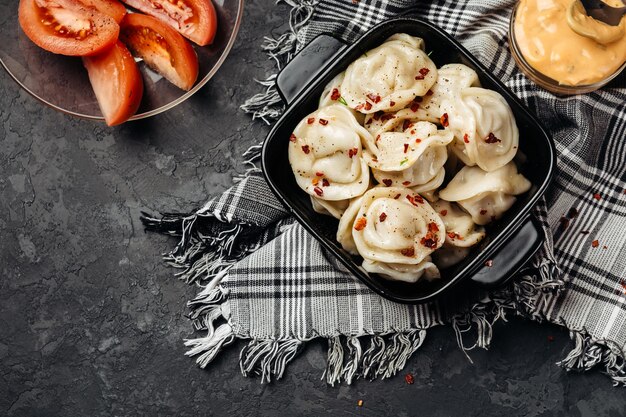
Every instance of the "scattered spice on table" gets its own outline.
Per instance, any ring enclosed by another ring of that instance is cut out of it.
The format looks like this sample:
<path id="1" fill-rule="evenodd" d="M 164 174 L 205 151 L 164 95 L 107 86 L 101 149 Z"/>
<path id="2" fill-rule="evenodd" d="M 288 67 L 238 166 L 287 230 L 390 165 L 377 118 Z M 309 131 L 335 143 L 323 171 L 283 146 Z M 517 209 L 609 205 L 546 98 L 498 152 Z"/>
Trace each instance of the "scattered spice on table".
<path id="1" fill-rule="evenodd" d="M 591 232 L 587 230 L 584 230 L 579 233 L 583 235 L 587 235 Z"/>
<path id="2" fill-rule="evenodd" d="M 592 240 L 591 246 L 595 248 L 599 246 L 599 242 L 598 240 L 594 240 L 593 242 Z"/>
<path id="3" fill-rule="evenodd" d="M 415 384 L 414 383 L 414 378 L 412 374 L 413 373 L 409 373 L 405 375 L 405 382 L 409 385 Z"/>
<path id="4" fill-rule="evenodd" d="M 553 342 L 554 340 L 554 336 L 550 335 L 547 337 L 547 339 L 549 342 Z"/>
<path id="5" fill-rule="evenodd" d="M 597 193 L 596 192 L 593 196 L 593 198 L 599 201 L 600 199 L 601 201 L 601 194 Z"/>
<path id="6" fill-rule="evenodd" d="M 494 260 L 490 259 L 485 262 L 485 266 L 490 267 L 494 266 L 493 265 L 493 261 Z"/>
<path id="7" fill-rule="evenodd" d="M 562 216 L 559 220 L 560 223 L 562 228 L 565 229 L 566 229 L 569 227 L 570 219 L 567 218 Z"/>
<path id="8" fill-rule="evenodd" d="M 363 405 L 363 400 L 361 399 L 359 399 L 357 403 L 358 408 L 359 407 L 362 407 Z"/>

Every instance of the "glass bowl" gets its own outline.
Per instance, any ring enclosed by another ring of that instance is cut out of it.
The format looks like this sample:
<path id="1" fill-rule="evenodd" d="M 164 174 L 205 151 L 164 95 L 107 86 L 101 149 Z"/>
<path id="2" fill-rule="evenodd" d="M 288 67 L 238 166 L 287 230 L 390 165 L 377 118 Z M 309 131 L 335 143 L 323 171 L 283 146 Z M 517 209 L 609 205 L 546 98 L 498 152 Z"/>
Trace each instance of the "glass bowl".
<path id="1" fill-rule="evenodd" d="M 561 95 L 571 95 L 588 93 L 596 90 L 604 86 L 620 74 L 626 66 L 626 62 L 619 67 L 615 72 L 604 79 L 592 84 L 580 85 L 573 86 L 561 84 L 557 81 L 541 73 L 531 66 L 525 59 L 517 42 L 515 34 L 515 21 L 517 12 L 520 6 L 520 2 L 518 2 L 511 15 L 509 26 L 509 47 L 512 55 L 519 69 L 530 79 L 538 85 L 551 92 Z"/>
<path id="2" fill-rule="evenodd" d="M 39 48 L 22 31 L 18 22 L 18 1 L 8 1 L 0 3 L 0 63 L 20 86 L 37 99 L 53 108 L 68 114 L 88 119 L 104 121 L 86 71 L 80 58 L 56 55 Z M 199 66 L 198 80 L 190 91 L 181 90 L 150 69 L 142 62 L 138 62 L 144 83 L 144 93 L 138 112 L 128 120 L 136 120 L 156 115 L 170 109 L 186 100 L 208 82 L 222 64 L 232 47 L 238 32 L 243 12 L 243 0 L 213 0 L 218 18 L 218 28 L 213 44 L 202 47 L 193 45 L 198 56 Z"/>

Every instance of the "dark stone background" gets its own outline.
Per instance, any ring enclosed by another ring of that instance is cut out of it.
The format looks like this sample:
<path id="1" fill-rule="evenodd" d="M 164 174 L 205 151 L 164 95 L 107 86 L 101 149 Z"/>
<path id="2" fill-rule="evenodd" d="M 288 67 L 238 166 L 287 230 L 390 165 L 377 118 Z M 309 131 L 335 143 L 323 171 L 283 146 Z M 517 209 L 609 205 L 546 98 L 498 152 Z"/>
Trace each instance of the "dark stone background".
<path id="1" fill-rule="evenodd" d="M 318 415 L 333 413 L 353 415 L 498 416 L 625 416 L 625 390 L 613 388 L 608 378 L 597 372 L 568 375 L 554 364 L 572 348 L 566 331 L 556 326 L 515 321 L 497 326 L 491 350 L 472 352 L 473 365 L 459 352 L 450 327 L 431 330 L 423 347 L 409 362 L 405 371 L 415 374 L 415 385 L 407 385 L 402 375 L 386 381 L 360 381 L 353 386 L 328 387 L 320 379 L 325 363 L 325 344 L 313 341 L 293 364 L 282 381 L 268 385 L 240 376 L 237 361 L 240 344 L 230 345 L 206 371 L 196 367 L 194 360 L 185 357 L 182 340 L 192 334 L 184 302 L 197 291 L 172 277 L 173 271 L 160 263 L 160 254 L 173 247 L 175 240 L 144 232 L 139 221 L 140 211 L 188 211 L 204 202 L 207 197 L 229 187 L 233 173 L 242 172 L 241 154 L 249 145 L 262 139 L 269 129 L 261 123 L 251 121 L 237 106 L 258 89 L 252 79 L 264 77 L 273 65 L 258 50 L 264 35 L 282 29 L 289 9 L 270 0 L 248 0 L 242 29 L 233 51 L 214 79 L 190 100 L 160 116 L 114 128 L 69 117 L 43 106 L 19 88 L 4 71 L 0 76 L 0 296 L 0 416 L 201 415 Z"/>

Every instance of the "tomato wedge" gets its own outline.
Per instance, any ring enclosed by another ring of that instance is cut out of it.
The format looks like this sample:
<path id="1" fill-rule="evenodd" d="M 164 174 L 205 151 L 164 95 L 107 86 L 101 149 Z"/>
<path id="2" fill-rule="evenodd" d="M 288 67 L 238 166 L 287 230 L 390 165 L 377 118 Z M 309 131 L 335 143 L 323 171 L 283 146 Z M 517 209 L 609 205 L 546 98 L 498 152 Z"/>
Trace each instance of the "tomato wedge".
<path id="1" fill-rule="evenodd" d="M 97 11 L 91 7 L 87 7 L 76 0 L 20 0 L 19 9 L 19 22 L 24 32 L 35 44 L 48 51 L 58 54 L 73 56 L 79 56 L 94 55 L 106 49 L 115 43 L 119 34 L 119 26 L 114 19 Z"/>
<path id="2" fill-rule="evenodd" d="M 101 13 L 111 17 L 119 24 L 127 12 L 125 6 L 116 0 L 78 0 L 82 3 L 87 6 L 92 7 L 96 9 Z"/>
<path id="3" fill-rule="evenodd" d="M 100 108 L 105 118 L 107 125 L 112 126 L 120 124 L 127 120 L 137 111 L 143 94 L 143 82 L 138 68 L 131 54 L 122 42 L 118 41 L 110 49 L 96 56 L 83 57 L 83 62 L 88 72 L 89 78 Z"/>
<path id="4" fill-rule="evenodd" d="M 166 24 L 151 16 L 135 13 L 131 13 L 124 18 L 121 24 L 120 38 L 136 56 L 141 57 L 147 65 L 178 87 L 184 90 L 190 90 L 197 79 L 199 66 L 197 56 L 192 46 L 177 32 Z"/>
<path id="5" fill-rule="evenodd" d="M 184 36 L 197 44 L 203 46 L 212 43 L 216 33 L 217 25 L 217 16 L 213 5 L 210 0 L 123 0 L 124 3 L 145 13 L 159 19 L 172 27 Z"/>

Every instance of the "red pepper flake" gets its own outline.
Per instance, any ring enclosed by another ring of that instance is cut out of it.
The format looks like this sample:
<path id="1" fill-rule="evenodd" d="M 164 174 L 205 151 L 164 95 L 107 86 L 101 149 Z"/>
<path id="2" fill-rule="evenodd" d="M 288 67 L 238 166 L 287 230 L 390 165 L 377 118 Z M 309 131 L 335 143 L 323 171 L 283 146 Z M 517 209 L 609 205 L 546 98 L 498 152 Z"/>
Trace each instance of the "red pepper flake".
<path id="1" fill-rule="evenodd" d="M 431 96 L 433 95 L 433 91 L 429 89 L 426 93 L 426 96 Z"/>
<path id="2" fill-rule="evenodd" d="M 324 173 L 322 172 L 316 172 L 316 173 L 315 175 L 319 177 L 325 176 L 324 175 Z"/>
<path id="3" fill-rule="evenodd" d="M 380 95 L 376 94 L 375 94 L 370 93 L 366 95 L 367 98 L 374 103 L 378 103 L 382 100 L 381 99 Z"/>
<path id="4" fill-rule="evenodd" d="M 427 68 L 424 67 L 419 70 L 419 73 L 424 76 L 429 75 L 427 74 L 431 71 Z"/>
<path id="5" fill-rule="evenodd" d="M 405 181 L 401 183 L 403 184 L 401 185 L 408 186 L 411 184 L 411 181 Z"/>
<path id="6" fill-rule="evenodd" d="M 409 144 L 407 143 L 404 144 L 404 148 L 403 152 L 406 154 L 407 153 L 409 148 Z"/>
<path id="7" fill-rule="evenodd" d="M 421 204 L 424 204 L 424 200 L 421 195 L 417 194 L 414 197 L 415 201 L 416 201 Z"/>
<path id="8" fill-rule="evenodd" d="M 352 148 L 348 150 L 348 156 L 351 158 L 358 154 L 358 148 Z"/>
<path id="9" fill-rule="evenodd" d="M 355 106 L 355 110 L 359 111 L 363 109 L 364 105 L 365 104 L 360 103 L 362 104 L 359 104 Z"/>
<path id="10" fill-rule="evenodd" d="M 584 230 L 579 233 L 583 235 L 588 235 L 590 232 L 591 231 Z"/>
<path id="11" fill-rule="evenodd" d="M 452 232 L 448 232 L 447 235 L 450 239 L 454 239 L 456 235 L 456 233 Z"/>
<path id="12" fill-rule="evenodd" d="M 480 211 L 480 215 L 485 215 L 487 212 L 487 210 L 485 209 L 481 209 Z"/>
<path id="13" fill-rule="evenodd" d="M 593 196 L 593 198 L 599 201 L 600 199 L 601 201 L 601 195 L 599 193 L 595 193 Z"/>
<path id="14" fill-rule="evenodd" d="M 466 132 L 463 137 L 463 139 L 465 143 L 469 143 L 470 142 L 469 140 L 469 136 Z"/>
<path id="15" fill-rule="evenodd" d="M 403 123 L 402 129 L 403 131 L 408 129 L 412 127 L 413 127 L 413 123 L 408 120 L 404 120 Z"/>
<path id="16" fill-rule="evenodd" d="M 484 265 L 488 267 L 492 267 L 493 265 L 493 261 L 494 260 L 490 259 L 486 261 Z"/>
<path id="17" fill-rule="evenodd" d="M 385 221 L 387 217 L 386 213 L 384 212 L 382 212 L 379 217 L 379 220 L 381 223 Z"/>
<path id="18" fill-rule="evenodd" d="M 625 194 L 626 194 L 626 189 L 624 189 L 622 193 Z"/>
<path id="19" fill-rule="evenodd" d="M 396 200 L 402 195 L 400 194 L 396 194 L 398 195 L 394 196 L 394 200 L 395 198 Z"/>
<path id="20" fill-rule="evenodd" d="M 315 177 L 314 177 L 311 182 L 312 182 L 313 185 L 317 186 L 319 182 L 319 178 Z"/>
<path id="21" fill-rule="evenodd" d="M 579 213 L 577 209 L 573 207 L 569 209 L 568 213 L 568 217 L 571 219 L 572 219 L 578 216 Z"/>
<path id="22" fill-rule="evenodd" d="M 390 179 L 384 179 L 381 181 L 385 184 L 384 185 L 388 187 L 392 185 L 392 180 Z"/>
<path id="23" fill-rule="evenodd" d="M 310 153 L 310 149 L 308 145 L 302 145 L 301 150 L 302 148 L 302 150 L 305 154 L 309 154 Z"/>
<path id="24" fill-rule="evenodd" d="M 335 87 L 332 91 L 330 99 L 334 101 L 338 100 L 341 96 L 338 89 L 336 88 Z"/>
<path id="25" fill-rule="evenodd" d="M 599 241 L 597 240 L 593 240 L 591 244 L 591 246 L 595 248 L 599 246 Z"/>
<path id="26" fill-rule="evenodd" d="M 426 247 L 432 249 L 436 248 L 437 244 L 437 241 L 428 233 L 426 236 L 421 239 L 421 244 Z"/>
<path id="27" fill-rule="evenodd" d="M 447 113 L 445 113 L 441 116 L 440 120 L 441 124 L 444 128 L 449 126 L 449 118 Z"/>
<path id="28" fill-rule="evenodd" d="M 410 132 L 413 136 L 416 132 L 413 128 Z"/>
<path id="29" fill-rule="evenodd" d="M 562 217 L 559 220 L 560 223 L 563 229 L 565 229 L 569 227 L 570 220 L 568 218 Z"/>
<path id="30" fill-rule="evenodd" d="M 377 155 L 376 157 L 375 155 L 371 157 L 372 161 L 374 162 L 378 162 Z"/>
<path id="31" fill-rule="evenodd" d="M 547 337 L 548 342 L 553 342 L 555 340 L 554 337 L 555 336 L 549 335 Z"/>
<path id="32" fill-rule="evenodd" d="M 392 107 L 395 106 L 396 103 L 394 101 L 390 100 L 389 104 L 391 108 Z M 625 191 L 626 193 L 626 190 Z"/>
<path id="33" fill-rule="evenodd" d="M 396 117 L 393 114 L 389 113 L 382 115 L 381 119 L 381 122 L 385 122 L 394 118 Z"/>
<path id="34" fill-rule="evenodd" d="M 322 180 L 322 186 L 326 187 L 329 186 L 329 181 L 325 178 L 323 179 Z"/>
<path id="35" fill-rule="evenodd" d="M 319 122 L 322 125 L 327 125 L 328 123 L 328 121 L 324 119 L 321 119 L 320 117 Z"/>
<path id="36" fill-rule="evenodd" d="M 371 103 L 367 102 L 364 105 L 365 110 L 367 111 L 371 110 L 372 106 Z"/>
<path id="37" fill-rule="evenodd" d="M 416 138 L 415 141 L 417 143 L 421 143 L 422 139 L 418 138 Z"/>
<path id="38" fill-rule="evenodd" d="M 360 231 L 364 229 L 365 228 L 367 224 L 367 219 L 364 217 L 362 217 L 358 219 L 355 224 L 354 227 L 355 230 Z"/>
<path id="39" fill-rule="evenodd" d="M 609 248 L 605 245 L 603 245 L 603 249 L 605 250 Z"/>
<path id="40" fill-rule="evenodd" d="M 379 120 L 380 118 L 384 113 L 381 109 L 380 111 L 375 112 L 372 117 L 375 120 Z"/>
<path id="41" fill-rule="evenodd" d="M 420 106 L 419 103 L 415 102 L 412 102 L 410 107 L 411 111 L 416 112 L 417 112 Z"/>
<path id="42" fill-rule="evenodd" d="M 375 140 L 377 143 L 380 139 L 380 135 L 377 135 L 375 139 Z"/>
<path id="43" fill-rule="evenodd" d="M 315 118 L 313 117 L 311 117 L 307 119 L 307 123 L 309 124 L 313 124 L 315 120 Z"/>
<path id="44" fill-rule="evenodd" d="M 414 384 L 414 378 L 412 374 L 410 373 L 409 373 L 405 375 L 405 380 L 406 384 L 410 385 Z"/>
<path id="45" fill-rule="evenodd" d="M 322 196 L 323 194 L 323 190 L 321 188 L 317 187 L 316 188 L 315 186 L 314 191 L 318 196 Z"/>
<path id="46" fill-rule="evenodd" d="M 430 222 L 428 225 L 428 231 L 431 232 L 437 232 L 440 230 L 435 222 Z"/>
<path id="47" fill-rule="evenodd" d="M 416 102 L 421 103 L 423 101 L 423 97 L 419 96 L 415 96 L 413 100 L 413 102 Z"/>
<path id="48" fill-rule="evenodd" d="M 403 256 L 409 257 L 413 257 L 415 254 L 415 249 L 412 247 L 403 249 L 400 251 Z"/>
<path id="49" fill-rule="evenodd" d="M 445 208 L 444 210 L 441 210 L 440 213 L 442 216 L 446 216 L 448 212 Z"/>
<path id="50" fill-rule="evenodd" d="M 491 131 L 485 139 L 485 142 L 489 144 L 498 143 L 496 142 L 501 142 L 501 140 L 495 136 Z"/>
<path id="51" fill-rule="evenodd" d="M 290 136 L 289 140 L 292 142 L 296 142 L 297 138 L 296 138 L 295 134 L 292 133 Z"/>
<path id="52" fill-rule="evenodd" d="M 424 80 L 424 75 L 420 74 L 415 76 L 415 80 Z"/>

